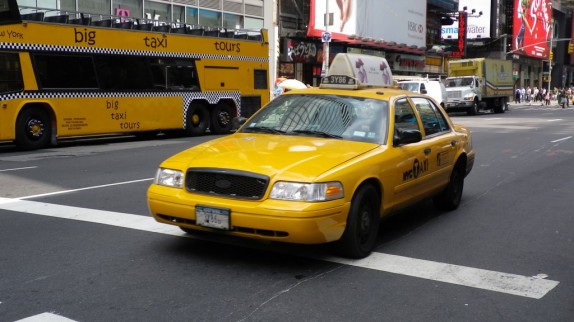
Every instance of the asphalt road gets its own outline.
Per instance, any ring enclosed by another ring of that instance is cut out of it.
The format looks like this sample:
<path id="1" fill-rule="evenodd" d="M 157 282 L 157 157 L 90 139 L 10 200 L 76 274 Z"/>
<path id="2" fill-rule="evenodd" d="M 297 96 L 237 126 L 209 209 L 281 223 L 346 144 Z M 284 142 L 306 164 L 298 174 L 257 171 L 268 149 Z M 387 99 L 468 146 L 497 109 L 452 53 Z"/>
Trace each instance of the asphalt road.
<path id="1" fill-rule="evenodd" d="M 160 139 L 151 141 L 137 141 L 131 138 L 113 138 L 69 141 L 56 148 L 34 151 L 19 151 L 8 144 L 0 144 L 0 321 L 47 321 L 247 321 L 574 321 L 574 210 L 574 108 L 566 109 L 511 105 L 510 111 L 503 114 L 453 115 L 454 120 L 472 128 L 477 157 L 474 169 L 466 180 L 462 206 L 454 212 L 437 212 L 428 201 L 383 221 L 376 252 L 365 260 L 351 261 L 336 257 L 328 246 L 312 247 L 257 243 L 199 235 L 190 237 L 170 226 L 156 224 L 148 214 L 145 193 L 159 163 L 169 155 L 213 137 Z"/>

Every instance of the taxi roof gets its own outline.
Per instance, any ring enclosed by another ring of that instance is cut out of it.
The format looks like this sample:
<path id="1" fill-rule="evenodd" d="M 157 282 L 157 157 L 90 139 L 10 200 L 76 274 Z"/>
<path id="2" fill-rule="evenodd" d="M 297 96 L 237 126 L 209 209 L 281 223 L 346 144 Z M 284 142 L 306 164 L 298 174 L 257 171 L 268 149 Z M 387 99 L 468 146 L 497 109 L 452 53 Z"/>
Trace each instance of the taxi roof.
<path id="1" fill-rule="evenodd" d="M 355 89 L 371 87 L 385 87 L 394 85 L 393 77 L 390 66 L 385 58 L 377 56 L 349 53 L 338 53 L 333 60 L 330 67 L 327 75 L 322 79 L 320 88 L 343 89 Z"/>

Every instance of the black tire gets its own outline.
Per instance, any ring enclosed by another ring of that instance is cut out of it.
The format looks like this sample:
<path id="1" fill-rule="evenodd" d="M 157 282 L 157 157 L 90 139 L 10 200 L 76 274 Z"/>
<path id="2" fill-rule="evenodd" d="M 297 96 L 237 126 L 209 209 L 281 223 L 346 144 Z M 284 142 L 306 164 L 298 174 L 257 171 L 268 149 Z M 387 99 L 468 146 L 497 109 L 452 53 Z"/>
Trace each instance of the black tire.
<path id="1" fill-rule="evenodd" d="M 338 242 L 338 251 L 343 256 L 351 258 L 363 258 L 370 255 L 376 243 L 380 220 L 380 207 L 381 201 L 376 189 L 372 185 L 367 185 L 359 188 L 353 198 L 348 216 L 345 230 L 342 237 Z"/>
<path id="2" fill-rule="evenodd" d="M 210 131 L 215 134 L 227 134 L 231 132 L 233 125 L 233 116 L 232 107 L 227 103 L 222 102 L 215 106 L 211 113 L 211 118 Z"/>
<path id="3" fill-rule="evenodd" d="M 50 115 L 45 109 L 39 108 L 26 108 L 20 112 L 16 122 L 16 135 L 15 144 L 19 147 L 25 149 L 38 149 L 46 147 L 50 144 L 52 129 L 52 123 Z"/>
<path id="4" fill-rule="evenodd" d="M 505 112 L 507 108 L 507 104 L 506 99 L 502 98 L 501 98 L 498 103 L 501 105 L 494 107 L 494 113 L 500 114 Z"/>
<path id="5" fill-rule="evenodd" d="M 209 126 L 209 113 L 207 108 L 205 105 L 196 103 L 191 105 L 187 111 L 186 116 L 186 123 L 185 134 L 192 136 L 199 136 L 204 134 Z"/>
<path id="6" fill-rule="evenodd" d="M 478 102 L 475 100 L 474 99 L 472 106 L 468 109 L 467 114 L 470 115 L 476 115 L 478 112 Z"/>
<path id="7" fill-rule="evenodd" d="M 448 211 L 456 209 L 460 204 L 462 197 L 463 190 L 464 184 L 465 170 L 464 166 L 462 162 L 458 162 L 455 167 L 454 167 L 450 177 L 449 183 L 441 193 L 433 198 L 433 202 L 438 209 Z"/>

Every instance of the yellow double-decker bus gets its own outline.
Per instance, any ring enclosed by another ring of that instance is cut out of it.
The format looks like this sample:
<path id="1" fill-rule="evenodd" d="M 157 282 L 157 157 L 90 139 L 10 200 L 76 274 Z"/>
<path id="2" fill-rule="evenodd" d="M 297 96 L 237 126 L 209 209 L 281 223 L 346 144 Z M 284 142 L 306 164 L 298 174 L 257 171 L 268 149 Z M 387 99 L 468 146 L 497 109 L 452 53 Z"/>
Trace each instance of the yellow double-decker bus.
<path id="1" fill-rule="evenodd" d="M 218 134 L 230 133 L 234 117 L 248 117 L 270 100 L 268 75 L 269 55 L 266 31 L 208 29 L 180 24 L 112 16 L 104 17 L 77 12 L 65 12 L 39 8 L 19 7 L 16 0 L 0 0 L 0 141 L 13 141 L 22 148 L 35 149 L 57 144 L 59 138 L 89 135 L 123 133 L 150 136 L 161 132 L 181 131 L 188 135 L 202 135 L 207 131 Z"/>

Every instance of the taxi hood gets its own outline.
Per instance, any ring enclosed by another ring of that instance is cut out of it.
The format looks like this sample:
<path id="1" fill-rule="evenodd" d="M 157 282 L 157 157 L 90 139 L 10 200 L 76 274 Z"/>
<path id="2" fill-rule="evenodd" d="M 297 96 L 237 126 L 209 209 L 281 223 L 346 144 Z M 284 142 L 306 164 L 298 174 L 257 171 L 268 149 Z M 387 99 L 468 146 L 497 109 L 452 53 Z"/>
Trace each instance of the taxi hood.
<path id="1" fill-rule="evenodd" d="M 273 178 L 279 176 L 285 180 L 291 180 L 310 181 L 334 167 L 376 148 L 381 148 L 380 144 L 298 136 L 236 133 L 232 135 L 213 140 L 184 151 L 166 160 L 161 167 L 174 167 L 184 171 L 188 168 L 221 168 L 246 171 L 262 174 Z"/>

